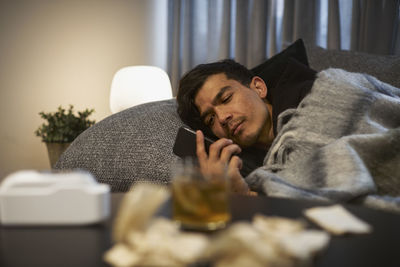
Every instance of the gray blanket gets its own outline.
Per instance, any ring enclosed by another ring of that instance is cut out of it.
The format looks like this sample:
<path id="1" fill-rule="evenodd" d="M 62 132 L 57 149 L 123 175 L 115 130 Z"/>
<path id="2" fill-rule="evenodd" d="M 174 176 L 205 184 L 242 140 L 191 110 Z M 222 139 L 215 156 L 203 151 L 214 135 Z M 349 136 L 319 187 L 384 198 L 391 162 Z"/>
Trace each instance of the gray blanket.
<path id="1" fill-rule="evenodd" d="M 319 73 L 310 93 L 299 105 L 297 109 L 290 109 L 280 115 L 278 121 L 278 134 L 264 160 L 264 166 L 253 171 L 246 179 L 252 189 L 270 196 L 324 200 L 339 202 L 359 202 L 371 207 L 395 211 L 400 211 L 400 165 L 400 89 L 384 83 L 369 75 L 356 73 L 350 73 L 340 69 L 329 69 Z"/>

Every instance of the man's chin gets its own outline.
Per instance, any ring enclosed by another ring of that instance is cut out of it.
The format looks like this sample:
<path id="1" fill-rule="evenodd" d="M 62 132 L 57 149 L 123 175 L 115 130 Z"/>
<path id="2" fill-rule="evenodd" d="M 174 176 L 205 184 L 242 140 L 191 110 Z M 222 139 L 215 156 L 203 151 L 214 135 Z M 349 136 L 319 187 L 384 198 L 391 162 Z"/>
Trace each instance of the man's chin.
<path id="1" fill-rule="evenodd" d="M 258 140 L 258 135 L 256 133 L 252 132 L 251 133 L 247 132 L 241 132 L 241 134 L 232 140 L 242 148 L 252 147 L 252 146 L 256 145 L 256 144 Z"/>
<path id="2" fill-rule="evenodd" d="M 239 139 L 235 140 L 236 139 L 232 140 L 242 148 L 246 148 L 251 146 L 255 143 L 251 141 L 252 140 L 244 139 Z"/>

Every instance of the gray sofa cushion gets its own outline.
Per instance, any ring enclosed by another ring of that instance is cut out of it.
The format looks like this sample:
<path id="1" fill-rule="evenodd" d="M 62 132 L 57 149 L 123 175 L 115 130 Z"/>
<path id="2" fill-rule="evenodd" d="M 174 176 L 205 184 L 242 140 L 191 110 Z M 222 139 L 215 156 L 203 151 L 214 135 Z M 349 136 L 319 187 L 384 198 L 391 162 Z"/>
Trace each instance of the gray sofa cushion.
<path id="1" fill-rule="evenodd" d="M 134 182 L 141 181 L 156 183 L 168 183 L 170 179 L 170 165 L 178 159 L 172 152 L 172 148 L 178 128 L 183 124 L 177 115 L 175 99 L 167 100 L 148 103 L 130 108 L 112 115 L 97 123 L 77 137 L 67 150 L 62 154 L 55 167 L 60 170 L 81 169 L 89 171 L 101 182 L 110 184 L 112 191 L 127 191 Z"/>
<path id="2" fill-rule="evenodd" d="M 360 72 L 369 74 L 384 82 L 388 83 L 396 87 L 400 87 L 400 56 L 396 55 L 376 55 L 352 51 L 336 50 L 327 50 L 320 47 L 312 46 L 306 44 L 306 49 L 310 67 L 317 71 L 320 71 L 331 67 L 344 69 L 353 72 Z"/>

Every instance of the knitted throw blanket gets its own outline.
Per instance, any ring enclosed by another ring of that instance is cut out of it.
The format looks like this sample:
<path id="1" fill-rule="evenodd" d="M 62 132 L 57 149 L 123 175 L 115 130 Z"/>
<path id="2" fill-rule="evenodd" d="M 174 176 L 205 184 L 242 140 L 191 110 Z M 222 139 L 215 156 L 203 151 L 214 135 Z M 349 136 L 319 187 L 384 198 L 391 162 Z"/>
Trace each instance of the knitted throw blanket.
<path id="1" fill-rule="evenodd" d="M 361 202 L 367 206 L 400 212 L 400 89 L 384 83 L 369 75 L 349 72 L 339 69 L 328 69 L 318 74 L 310 93 L 299 105 L 297 109 L 290 109 L 281 114 L 278 119 L 278 134 L 264 160 L 264 166 L 253 171 L 246 179 L 252 189 L 264 193 L 269 196 L 312 199 L 334 201 Z"/>

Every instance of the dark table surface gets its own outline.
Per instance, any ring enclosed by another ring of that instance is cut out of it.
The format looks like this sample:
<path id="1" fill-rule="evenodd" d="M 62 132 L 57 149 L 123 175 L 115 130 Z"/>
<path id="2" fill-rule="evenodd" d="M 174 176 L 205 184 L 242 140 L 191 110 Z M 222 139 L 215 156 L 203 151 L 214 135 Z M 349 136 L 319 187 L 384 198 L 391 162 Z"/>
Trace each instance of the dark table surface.
<path id="1" fill-rule="evenodd" d="M 112 194 L 112 216 L 108 221 L 96 225 L 81 227 L 8 227 L 0 226 L 0 266 L 77 266 L 89 267 L 94 266 L 108 266 L 102 259 L 104 252 L 112 246 L 111 233 L 112 221 L 116 213 L 123 194 Z M 317 257 L 315 261 L 315 266 L 382 266 L 386 267 L 395 266 L 400 266 L 400 215 L 365 208 L 360 206 L 344 205 L 348 210 L 373 226 L 373 233 L 364 235 L 349 235 L 332 238 L 327 250 Z M 313 202 L 263 197 L 236 196 L 231 197 L 232 222 L 243 220 L 251 220 L 254 214 L 259 213 L 267 215 L 273 215 L 291 218 L 304 218 L 303 213 L 304 209 L 320 204 Z M 171 217 L 170 200 L 158 211 L 159 215 Z"/>

